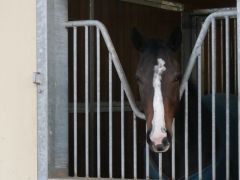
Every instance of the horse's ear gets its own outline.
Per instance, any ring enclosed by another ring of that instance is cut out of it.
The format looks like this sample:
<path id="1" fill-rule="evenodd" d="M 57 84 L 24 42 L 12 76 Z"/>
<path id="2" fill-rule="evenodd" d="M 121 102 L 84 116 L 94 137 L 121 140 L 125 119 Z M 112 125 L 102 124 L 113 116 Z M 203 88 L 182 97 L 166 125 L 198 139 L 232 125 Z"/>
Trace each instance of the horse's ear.
<path id="1" fill-rule="evenodd" d="M 141 52 L 144 50 L 145 42 L 144 38 L 142 36 L 136 28 L 133 28 L 131 34 L 131 39 L 135 48 Z"/>
<path id="2" fill-rule="evenodd" d="M 168 40 L 168 46 L 174 51 L 175 51 L 180 47 L 182 40 L 182 34 L 181 29 L 182 28 L 178 27 L 174 29 L 170 36 Z"/>

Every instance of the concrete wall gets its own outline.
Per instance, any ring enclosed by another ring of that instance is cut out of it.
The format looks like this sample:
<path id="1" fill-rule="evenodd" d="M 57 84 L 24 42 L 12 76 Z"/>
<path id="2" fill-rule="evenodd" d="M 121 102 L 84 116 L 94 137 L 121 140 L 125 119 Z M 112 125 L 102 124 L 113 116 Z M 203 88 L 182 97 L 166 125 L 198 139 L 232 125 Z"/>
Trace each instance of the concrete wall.
<path id="1" fill-rule="evenodd" d="M 37 120 L 36 115 L 36 87 L 32 82 L 32 75 L 35 70 L 36 72 L 36 4 L 35 0 L 26 0 L 22 1 L 16 0 L 1 0 L 0 5 L 0 87 L 0 180 L 37 180 L 37 131 L 36 124 Z"/>

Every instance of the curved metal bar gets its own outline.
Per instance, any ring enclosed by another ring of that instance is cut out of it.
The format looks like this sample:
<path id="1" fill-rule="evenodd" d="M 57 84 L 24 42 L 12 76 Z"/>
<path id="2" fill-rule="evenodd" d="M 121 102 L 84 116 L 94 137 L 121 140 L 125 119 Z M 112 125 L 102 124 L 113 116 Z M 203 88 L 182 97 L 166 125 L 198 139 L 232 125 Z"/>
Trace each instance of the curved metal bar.
<path id="1" fill-rule="evenodd" d="M 124 71 L 120 62 L 119 58 L 113 45 L 112 41 L 106 28 L 100 21 L 96 20 L 88 20 L 84 21 L 73 21 L 67 22 L 64 24 L 67 28 L 71 27 L 90 26 L 96 26 L 100 30 L 107 47 L 109 52 L 112 54 L 112 60 L 116 69 L 118 75 L 125 91 L 127 97 L 129 101 L 131 107 L 136 116 L 141 119 L 145 119 L 145 116 L 138 108 L 132 92 L 128 82 Z"/>
<path id="2" fill-rule="evenodd" d="M 186 84 L 188 81 L 190 77 L 190 75 L 195 64 L 200 51 L 199 50 L 199 49 L 203 43 L 205 37 L 208 31 L 208 29 L 213 19 L 218 18 L 224 18 L 227 16 L 236 16 L 237 14 L 236 10 L 231 10 L 229 11 L 217 12 L 213 13 L 206 18 L 203 24 L 200 32 L 194 47 L 188 62 L 188 64 L 184 74 L 183 77 L 180 87 L 180 98 L 182 97 Z"/>

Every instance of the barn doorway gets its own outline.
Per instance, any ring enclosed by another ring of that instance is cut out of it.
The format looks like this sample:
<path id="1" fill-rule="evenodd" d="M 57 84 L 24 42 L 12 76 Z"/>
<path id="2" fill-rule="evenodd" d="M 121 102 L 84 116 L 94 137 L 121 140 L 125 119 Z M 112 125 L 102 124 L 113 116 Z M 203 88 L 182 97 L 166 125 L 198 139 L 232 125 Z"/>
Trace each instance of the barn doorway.
<path id="1" fill-rule="evenodd" d="M 177 25 L 182 26 L 184 38 L 183 45 L 183 50 L 189 49 L 189 51 L 182 51 L 178 53 L 182 58 L 182 70 L 187 65 L 185 60 L 189 57 L 201 25 L 206 16 L 212 12 L 217 10 L 213 8 L 235 7 L 236 1 L 212 1 L 207 3 L 199 2 L 180 1 L 184 6 L 184 10 L 178 11 L 169 10 L 133 3 L 126 1 L 115 1 L 109 0 L 105 2 L 81 0 L 83 1 L 75 1 L 63 2 L 62 7 L 65 9 L 63 17 L 68 17 L 67 21 L 92 19 L 100 20 L 107 28 L 125 72 L 134 95 L 135 99 L 139 100 L 137 85 L 134 78 L 134 74 L 137 64 L 138 55 L 131 44 L 130 37 L 130 32 L 132 27 L 137 27 L 144 35 L 164 38 L 168 37 L 168 33 Z M 84 45 L 85 33 L 84 29 L 77 31 L 77 63 L 77 72 L 78 82 L 77 89 L 78 93 L 77 98 L 77 118 L 78 124 L 77 155 L 78 160 L 77 175 L 74 171 L 74 119 L 74 84 L 72 76 L 74 71 L 73 60 L 73 30 L 69 30 L 63 29 L 61 33 L 65 34 L 65 43 L 62 43 L 63 47 L 59 46 L 52 51 L 53 59 L 59 54 L 59 49 L 66 49 L 59 59 L 64 59 L 57 64 L 54 60 L 49 62 L 49 73 L 50 79 L 55 80 L 53 84 L 49 81 L 50 90 L 49 93 L 49 132 L 54 133 L 49 137 L 50 161 L 49 176 L 54 178 L 63 176 L 70 177 L 75 176 L 82 177 L 86 177 L 85 150 L 86 137 L 85 120 L 85 93 L 84 89 L 85 85 L 84 57 L 85 51 Z M 134 124 L 132 111 L 126 97 L 122 98 L 126 101 L 123 106 L 124 112 L 124 132 L 121 131 L 122 124 L 121 119 L 121 84 L 114 68 L 113 71 L 113 104 L 114 108 L 113 115 L 113 157 L 112 161 L 113 165 L 112 177 L 116 178 L 146 178 L 145 159 L 145 122 L 140 120 L 136 120 L 137 134 L 136 133 L 137 145 L 137 175 L 134 177 L 133 147 L 134 135 L 133 128 Z M 97 85 L 96 42 L 97 36 L 94 28 L 89 28 L 89 118 L 89 172 L 88 177 L 98 177 L 98 173 L 97 164 L 98 160 L 97 153 L 97 125 L 96 121 L 97 115 L 97 92 L 95 89 Z M 108 64 L 102 62 L 101 67 L 105 67 L 107 70 L 101 69 L 101 97 L 100 110 L 101 124 L 100 128 L 101 144 L 101 162 L 100 177 L 109 178 L 109 151 L 108 147 L 109 139 L 109 131 L 108 120 L 109 116 L 108 101 L 109 96 L 108 89 Z M 108 51 L 101 41 L 101 53 L 100 57 L 103 61 L 108 59 Z M 221 82 L 221 75 L 224 71 L 219 70 L 219 91 L 223 90 L 225 80 Z M 208 93 L 209 87 L 208 82 L 209 80 L 206 75 L 204 82 L 203 93 Z M 122 162 L 122 148 L 121 137 L 122 133 L 124 138 L 124 162 Z M 231 86 L 232 92 L 236 94 L 237 83 Z M 233 31 L 236 24 L 233 19 L 230 23 Z M 196 9 L 206 9 L 210 9 L 201 14 L 201 10 L 196 11 Z M 64 72 L 68 78 L 63 80 L 61 74 Z M 236 51 L 233 47 L 232 56 L 236 56 Z M 232 47 L 236 46 L 232 36 Z M 191 76 L 196 79 L 197 71 Z M 54 35 L 57 26 L 51 30 Z M 59 39 L 52 35 L 52 41 Z M 205 66 L 206 72 L 208 67 L 206 59 Z M 56 88 L 60 81 L 65 82 Z M 236 72 L 231 75 L 236 79 Z M 57 92 L 62 87 L 66 90 Z M 221 69 L 224 65 L 220 65 L 217 69 Z M 53 23 L 56 16 L 52 15 Z M 58 21 L 65 21 L 67 20 L 63 18 Z M 217 26 L 222 27 L 221 22 Z M 54 46 L 50 42 L 49 47 Z M 54 3 L 49 5 L 53 7 Z M 219 38 L 222 32 L 219 32 Z M 205 47 L 207 50 L 207 41 Z M 122 169 L 124 163 L 124 171 Z"/>

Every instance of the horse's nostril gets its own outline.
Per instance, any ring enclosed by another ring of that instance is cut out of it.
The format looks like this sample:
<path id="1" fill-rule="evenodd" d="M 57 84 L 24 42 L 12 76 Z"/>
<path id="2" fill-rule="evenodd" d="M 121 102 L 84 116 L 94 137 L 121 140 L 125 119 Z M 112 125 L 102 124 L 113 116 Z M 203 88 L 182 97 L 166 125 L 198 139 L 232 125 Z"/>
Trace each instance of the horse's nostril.
<path id="1" fill-rule="evenodd" d="M 163 137 L 160 141 L 159 144 L 155 142 L 155 144 L 150 138 L 151 129 L 148 129 L 146 139 L 147 137 L 147 142 L 152 151 L 159 153 L 161 152 L 165 152 L 169 149 L 171 140 L 171 135 L 170 137 L 168 132 L 167 131 L 168 136 L 167 137 Z"/>
<path id="2" fill-rule="evenodd" d="M 171 144 L 170 143 L 167 137 L 163 138 L 162 142 L 163 146 L 167 146 Z"/>

